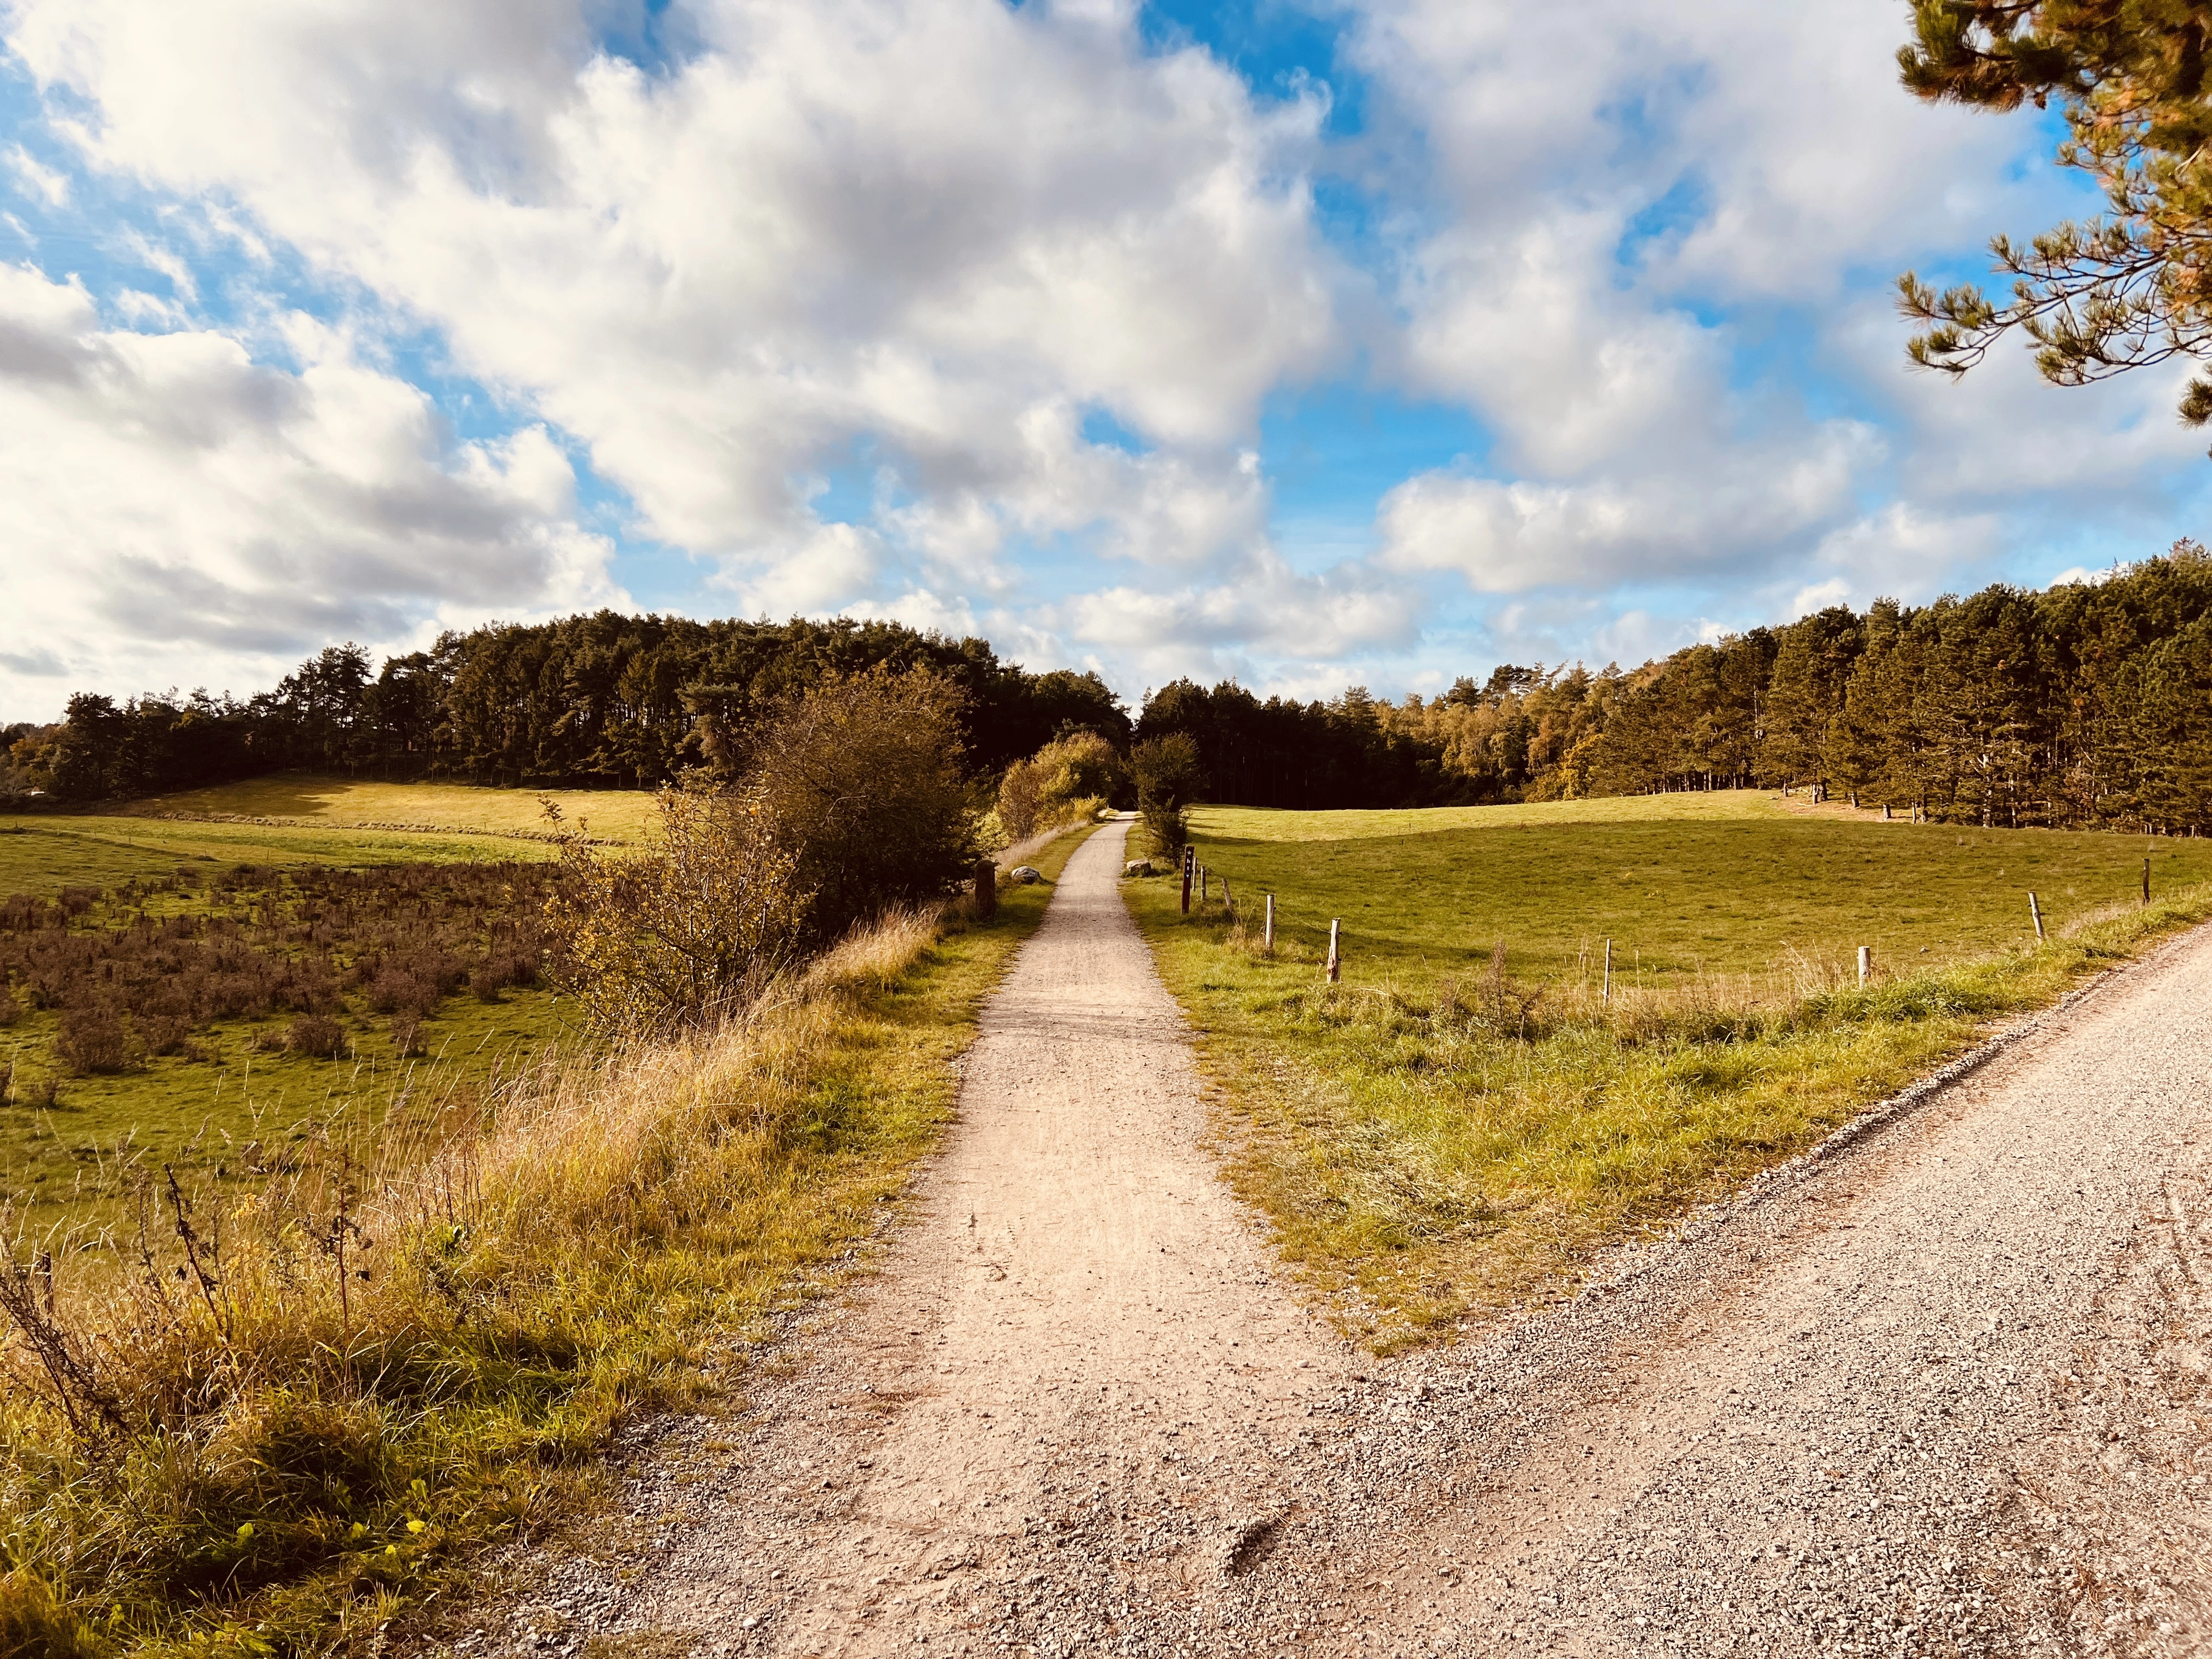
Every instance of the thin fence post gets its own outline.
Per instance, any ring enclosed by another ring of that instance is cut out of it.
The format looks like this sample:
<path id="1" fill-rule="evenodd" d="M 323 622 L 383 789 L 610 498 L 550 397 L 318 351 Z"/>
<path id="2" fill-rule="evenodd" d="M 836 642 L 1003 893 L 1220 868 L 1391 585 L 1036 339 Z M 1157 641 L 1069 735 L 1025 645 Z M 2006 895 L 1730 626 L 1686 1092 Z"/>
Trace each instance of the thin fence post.
<path id="1" fill-rule="evenodd" d="M 1222 902 L 1225 911 L 1231 921 L 1235 921 L 1235 907 L 1231 895 L 1229 879 L 1224 873 L 1222 883 L 1223 891 Z"/>
<path id="2" fill-rule="evenodd" d="M 1869 946 L 1862 945 L 1857 948 L 1856 957 L 1857 984 L 1862 989 L 1867 985 L 1871 976 L 1871 950 Z"/>
<path id="3" fill-rule="evenodd" d="M 1264 949 L 1272 954 L 1275 942 L 1275 896 L 1271 892 L 1265 896 Z"/>
<path id="4" fill-rule="evenodd" d="M 1609 1006 L 1611 984 L 1613 974 L 1613 940 L 1608 938 L 1604 940 L 1603 957 L 1603 972 L 1601 989 L 1601 1002 Z"/>
<path id="5" fill-rule="evenodd" d="M 2147 906 L 2151 901 L 2151 861 L 2147 856 L 2142 862 L 2142 902 Z"/>
<path id="6" fill-rule="evenodd" d="M 2028 894 L 2029 905 L 2036 936 L 2039 943 L 2046 939 L 2045 923 L 2036 894 L 2031 890 Z"/>
<path id="7" fill-rule="evenodd" d="M 978 861 L 973 873 L 973 887 L 975 908 L 980 919 L 988 920 L 995 915 L 997 906 L 997 866 L 994 860 L 987 858 Z"/>
<path id="8" fill-rule="evenodd" d="M 1188 915 L 1191 908 L 1192 881 L 1194 860 L 1194 850 L 1187 846 L 1183 850 L 1181 864 L 1181 910 L 1182 915 Z"/>
<path id="9" fill-rule="evenodd" d="M 1328 951 L 1326 966 L 1327 981 L 1333 984 L 1340 981 L 1341 964 L 1340 941 L 1340 919 L 1331 919 Z"/>

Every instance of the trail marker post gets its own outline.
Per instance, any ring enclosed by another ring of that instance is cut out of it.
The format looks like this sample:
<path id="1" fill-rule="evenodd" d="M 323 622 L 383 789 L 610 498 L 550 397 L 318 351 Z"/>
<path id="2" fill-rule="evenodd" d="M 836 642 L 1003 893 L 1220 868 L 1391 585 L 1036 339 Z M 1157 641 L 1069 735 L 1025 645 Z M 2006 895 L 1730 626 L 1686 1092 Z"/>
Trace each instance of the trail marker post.
<path id="1" fill-rule="evenodd" d="M 1863 989 L 1868 983 L 1871 976 L 1872 969 L 1871 949 L 1865 945 L 1857 946 L 1856 961 L 1857 985 Z"/>
<path id="2" fill-rule="evenodd" d="M 2028 894 L 2029 906 L 2037 939 L 2039 943 L 2044 942 L 2046 938 L 2045 923 L 2036 894 L 2031 890 Z"/>
<path id="3" fill-rule="evenodd" d="M 1183 849 L 1181 873 L 1181 911 L 1185 916 L 1190 913 L 1191 906 L 1192 884 L 1194 863 L 1194 850 L 1187 847 Z"/>
<path id="4" fill-rule="evenodd" d="M 1341 964 L 1340 945 L 1340 919 L 1331 919 L 1329 941 L 1326 968 L 1327 981 L 1332 984 L 1340 982 Z"/>
<path id="5" fill-rule="evenodd" d="M 1275 940 L 1275 896 L 1272 892 L 1266 895 L 1263 944 L 1266 951 L 1271 954 L 1273 951 Z"/>
<path id="6" fill-rule="evenodd" d="M 1613 940 L 1609 937 L 1604 940 L 1603 953 L 1603 966 L 1601 987 L 1601 1003 L 1609 1006 L 1613 965 Z"/>
<path id="7" fill-rule="evenodd" d="M 2147 856 L 2142 861 L 2142 902 L 2147 906 L 2151 901 L 2150 872 L 2150 860 Z"/>
<path id="8" fill-rule="evenodd" d="M 973 889 L 975 911 L 980 919 L 988 921 L 994 916 L 997 907 L 997 867 L 994 860 L 986 858 L 977 863 L 973 872 Z"/>

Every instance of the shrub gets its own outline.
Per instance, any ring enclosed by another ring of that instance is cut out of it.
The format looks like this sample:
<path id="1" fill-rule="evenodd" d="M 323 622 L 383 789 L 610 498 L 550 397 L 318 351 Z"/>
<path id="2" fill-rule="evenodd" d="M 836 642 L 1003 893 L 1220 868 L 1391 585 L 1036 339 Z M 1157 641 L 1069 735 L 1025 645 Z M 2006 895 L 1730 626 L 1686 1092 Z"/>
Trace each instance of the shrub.
<path id="1" fill-rule="evenodd" d="M 20 1005 L 11 988 L 3 981 L 0 981 L 0 1029 L 12 1027 L 21 1017 Z"/>
<path id="2" fill-rule="evenodd" d="M 643 1034 L 708 1024 L 747 1000 L 795 956 L 805 932 L 811 895 L 797 884 L 798 857 L 783 845 L 757 796 L 740 789 L 704 787 L 661 793 L 659 844 L 648 854 L 609 858 L 577 836 L 563 842 L 564 884 L 549 902 L 549 915 L 566 941 L 560 978 L 583 1002 L 592 1025 L 605 1034 Z"/>
<path id="3" fill-rule="evenodd" d="M 287 1030 L 285 1044 L 294 1053 L 325 1060 L 340 1058 L 347 1050 L 348 1042 L 344 1028 L 335 1019 L 324 1014 L 307 1013 L 294 1018 Z"/>
<path id="4" fill-rule="evenodd" d="M 138 1034 L 147 1053 L 155 1055 L 166 1055 L 188 1051 L 193 1025 L 189 1017 L 171 1012 L 161 1012 L 143 1016 L 137 1022 Z"/>
<path id="5" fill-rule="evenodd" d="M 781 846 L 793 857 L 795 886 L 814 895 L 807 929 L 811 941 L 825 944 L 893 906 L 933 902 L 970 877 L 979 852 L 962 771 L 961 692 L 925 669 L 896 675 L 880 668 L 866 674 L 832 680 L 779 703 L 750 743 L 745 787 Z"/>
<path id="6" fill-rule="evenodd" d="M 64 1011 L 54 1044 L 55 1055 L 76 1075 L 118 1073 L 128 1068 L 136 1058 L 135 1047 L 123 1022 L 104 1005 L 88 1004 Z"/>
<path id="7" fill-rule="evenodd" d="M 427 1047 L 419 1022 L 411 1018 L 393 1021 L 392 1030 L 392 1039 L 396 1056 L 402 1059 L 418 1058 L 427 1054 Z"/>
<path id="8" fill-rule="evenodd" d="M 513 982 L 509 959 L 503 956 L 489 957 L 470 971 L 469 986 L 479 1000 L 488 1004 L 500 1001 L 501 992 Z"/>
<path id="9" fill-rule="evenodd" d="M 1029 760 L 1014 763 L 1002 780 L 996 806 L 1001 827 L 1011 842 L 1019 842 L 1052 825 L 1093 817 L 1102 805 L 1126 794 L 1128 785 L 1128 767 L 1109 741 L 1094 732 L 1079 730 L 1063 732 Z"/>
<path id="10" fill-rule="evenodd" d="M 1188 841 L 1188 810 L 1194 800 L 1200 777 L 1199 753 L 1195 741 L 1188 733 L 1174 732 L 1162 738 L 1141 741 L 1133 748 L 1129 763 L 1136 785 L 1138 807 L 1155 851 L 1172 854 Z"/>

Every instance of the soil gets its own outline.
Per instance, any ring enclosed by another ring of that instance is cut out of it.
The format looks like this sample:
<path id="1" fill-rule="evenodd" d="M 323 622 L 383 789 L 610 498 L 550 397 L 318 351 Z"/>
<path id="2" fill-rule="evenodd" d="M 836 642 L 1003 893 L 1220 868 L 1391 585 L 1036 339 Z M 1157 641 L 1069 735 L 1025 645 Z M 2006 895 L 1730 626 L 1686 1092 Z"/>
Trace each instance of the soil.
<path id="1" fill-rule="evenodd" d="M 963 1079 L 960 1120 L 878 1275 L 799 1336 L 735 1419 L 656 1425 L 626 1474 L 633 1532 L 597 1553 L 539 1563 L 540 1586 L 461 1644 L 465 1650 L 737 1654 L 2195 1653 L 2212 1649 L 2212 1212 L 2204 1134 L 2212 1099 L 2212 930 L 2178 940 L 2019 1029 L 1962 1078 L 1873 1117 L 1656 1245 L 1617 1252 L 1567 1304 L 1446 1348 L 1378 1363 L 1334 1334 L 1217 1177 L 1188 1033 L 1115 890 L 1124 831 L 1109 828 L 1073 856 L 1047 918 L 988 1008 Z"/>

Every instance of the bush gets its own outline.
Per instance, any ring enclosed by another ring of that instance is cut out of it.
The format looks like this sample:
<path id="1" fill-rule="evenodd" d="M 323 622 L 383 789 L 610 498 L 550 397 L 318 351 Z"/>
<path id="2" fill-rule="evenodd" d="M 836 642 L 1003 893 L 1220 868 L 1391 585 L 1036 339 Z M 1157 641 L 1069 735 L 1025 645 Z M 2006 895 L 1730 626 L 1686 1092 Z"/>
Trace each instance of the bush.
<path id="1" fill-rule="evenodd" d="M 117 1073 L 128 1069 L 136 1058 L 135 1047 L 123 1022 L 107 1007 L 94 1003 L 64 1011 L 54 1044 L 55 1055 L 76 1075 Z"/>
<path id="2" fill-rule="evenodd" d="M 611 1035 L 642 1035 L 709 1024 L 744 1001 L 796 955 L 805 933 L 812 896 L 797 884 L 798 857 L 781 844 L 769 813 L 754 793 L 738 788 L 700 788 L 661 793 L 659 842 L 649 854 L 607 857 L 577 836 L 563 842 L 564 884 L 549 902 L 549 916 L 567 943 L 558 977 L 583 1002 L 593 1027 Z"/>
<path id="3" fill-rule="evenodd" d="M 294 1018 L 286 1033 L 286 1046 L 295 1054 L 326 1060 L 340 1058 L 347 1050 L 348 1042 L 344 1028 L 335 1019 L 326 1015 L 310 1013 Z"/>
<path id="4" fill-rule="evenodd" d="M 879 668 L 866 674 L 833 680 L 781 702 L 750 743 L 745 788 L 793 863 L 795 886 L 813 896 L 806 933 L 812 943 L 827 943 L 895 906 L 932 902 L 970 878 L 979 851 L 961 767 L 961 693 L 949 683 L 922 669 L 896 675 Z"/>
<path id="5" fill-rule="evenodd" d="M 1019 842 L 1054 824 L 1092 817 L 1103 805 L 1126 795 L 1128 786 L 1128 767 L 1109 741 L 1092 731 L 1066 732 L 1029 760 L 1014 763 L 1001 781 L 996 806 L 1000 822 L 1010 842 Z"/>
<path id="6" fill-rule="evenodd" d="M 1200 775 L 1199 753 L 1195 741 L 1187 733 L 1177 732 L 1140 742 L 1133 748 L 1129 763 L 1135 782 L 1139 810 L 1156 852 L 1171 855 L 1188 842 L 1188 811 L 1195 797 Z"/>

